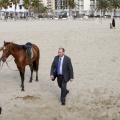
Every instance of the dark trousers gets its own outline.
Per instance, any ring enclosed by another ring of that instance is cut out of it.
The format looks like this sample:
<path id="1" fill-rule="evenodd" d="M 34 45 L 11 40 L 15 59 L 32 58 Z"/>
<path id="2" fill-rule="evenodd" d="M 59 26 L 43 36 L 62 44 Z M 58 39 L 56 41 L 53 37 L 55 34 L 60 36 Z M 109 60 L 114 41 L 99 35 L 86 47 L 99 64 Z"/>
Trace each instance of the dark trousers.
<path id="1" fill-rule="evenodd" d="M 65 100 L 66 94 L 68 90 L 66 89 L 67 83 L 65 81 L 63 76 L 61 75 L 57 77 L 58 86 L 61 88 L 61 102 L 64 102 Z"/>

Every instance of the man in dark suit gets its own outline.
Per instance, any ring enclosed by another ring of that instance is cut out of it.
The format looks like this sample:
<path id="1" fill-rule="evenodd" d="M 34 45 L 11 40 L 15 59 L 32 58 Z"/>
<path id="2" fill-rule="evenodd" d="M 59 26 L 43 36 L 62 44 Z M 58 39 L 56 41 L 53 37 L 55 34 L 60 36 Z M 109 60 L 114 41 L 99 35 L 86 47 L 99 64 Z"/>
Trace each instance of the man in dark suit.
<path id="1" fill-rule="evenodd" d="M 67 83 L 69 80 L 72 81 L 74 77 L 73 69 L 72 65 L 71 60 L 69 57 L 64 54 L 65 53 L 65 49 L 63 48 L 59 48 L 58 52 L 58 56 L 55 57 L 53 62 L 51 66 L 51 73 L 50 71 L 51 80 L 55 80 L 56 76 L 57 78 L 58 85 L 61 89 L 61 101 L 62 105 L 65 105 L 65 100 L 66 96 L 69 92 L 69 90 L 67 90 L 66 85 L 67 87 Z"/>

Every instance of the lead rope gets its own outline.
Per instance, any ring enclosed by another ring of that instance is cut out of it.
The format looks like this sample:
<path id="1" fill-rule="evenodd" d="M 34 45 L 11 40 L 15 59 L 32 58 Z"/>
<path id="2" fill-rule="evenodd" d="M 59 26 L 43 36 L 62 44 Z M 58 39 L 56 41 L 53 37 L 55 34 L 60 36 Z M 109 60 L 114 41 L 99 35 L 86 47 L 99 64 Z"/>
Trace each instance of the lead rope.
<path id="1" fill-rule="evenodd" d="M 1 69 L 0 67 L 0 72 L 2 70 L 4 62 L 1 67 L 1 62 L 0 60 L 0 65 Z"/>
<path id="2" fill-rule="evenodd" d="M 6 62 L 9 62 L 14 58 L 12 57 L 11 59 Z"/>
<path id="3" fill-rule="evenodd" d="M 6 64 L 10 70 L 14 71 L 18 71 L 19 70 L 14 70 L 10 68 L 7 62 L 6 63 Z"/>

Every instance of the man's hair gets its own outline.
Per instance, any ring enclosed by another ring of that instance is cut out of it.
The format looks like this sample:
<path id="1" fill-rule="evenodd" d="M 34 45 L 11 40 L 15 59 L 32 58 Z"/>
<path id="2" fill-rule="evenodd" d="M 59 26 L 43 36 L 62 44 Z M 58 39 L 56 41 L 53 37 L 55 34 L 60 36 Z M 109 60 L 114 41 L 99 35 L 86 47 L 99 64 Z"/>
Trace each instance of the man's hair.
<path id="1" fill-rule="evenodd" d="M 62 49 L 63 51 L 64 53 L 65 51 L 65 49 L 61 47 L 60 46 L 59 50 Z"/>

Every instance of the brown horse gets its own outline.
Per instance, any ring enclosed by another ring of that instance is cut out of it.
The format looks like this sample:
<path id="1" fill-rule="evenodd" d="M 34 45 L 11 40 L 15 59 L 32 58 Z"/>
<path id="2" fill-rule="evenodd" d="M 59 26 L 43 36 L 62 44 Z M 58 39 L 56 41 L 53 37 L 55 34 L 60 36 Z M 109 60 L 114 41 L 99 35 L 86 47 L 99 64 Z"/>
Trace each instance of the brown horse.
<path id="1" fill-rule="evenodd" d="M 28 55 L 27 55 L 25 47 L 25 45 L 19 45 L 15 44 L 12 42 L 5 42 L 4 40 L 4 46 L 2 47 L 3 53 L 1 59 L 4 62 L 6 62 L 6 59 L 11 55 L 15 58 L 14 60 L 16 64 L 20 74 L 21 79 L 21 83 L 22 91 L 24 91 L 24 82 L 25 66 L 27 65 L 29 65 L 30 69 L 31 70 L 31 74 L 30 81 L 28 82 L 32 82 L 33 76 L 33 71 L 36 71 L 36 81 L 38 81 L 38 72 L 39 62 L 40 54 L 39 49 L 36 45 L 32 44 L 33 56 L 30 60 L 29 60 L 28 60 Z M 30 62 L 29 63 L 29 64 L 28 63 L 28 61 Z"/>

